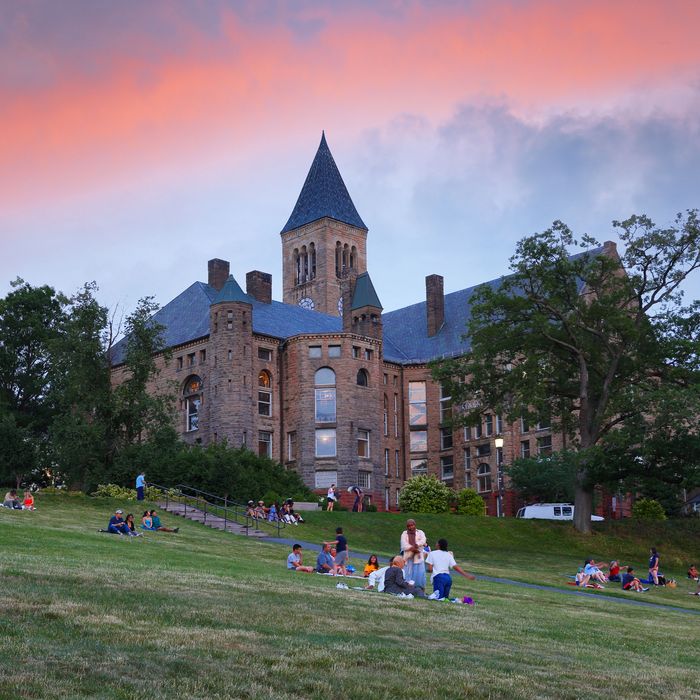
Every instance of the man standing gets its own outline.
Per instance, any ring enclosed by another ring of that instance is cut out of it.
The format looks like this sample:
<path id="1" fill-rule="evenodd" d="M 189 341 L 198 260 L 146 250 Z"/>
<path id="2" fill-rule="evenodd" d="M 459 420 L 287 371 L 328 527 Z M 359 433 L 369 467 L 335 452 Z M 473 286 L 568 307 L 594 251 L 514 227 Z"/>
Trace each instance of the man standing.
<path id="1" fill-rule="evenodd" d="M 135 483 L 137 494 L 137 501 L 144 501 L 145 477 L 145 472 L 140 472 L 137 477 Z"/>

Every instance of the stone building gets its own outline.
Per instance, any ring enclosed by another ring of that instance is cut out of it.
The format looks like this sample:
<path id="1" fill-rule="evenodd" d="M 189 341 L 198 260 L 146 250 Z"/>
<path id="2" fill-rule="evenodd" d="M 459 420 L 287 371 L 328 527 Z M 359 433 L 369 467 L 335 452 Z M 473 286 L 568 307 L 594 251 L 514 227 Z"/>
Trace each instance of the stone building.
<path id="1" fill-rule="evenodd" d="M 489 514 L 512 514 L 516 505 L 502 478 L 502 465 L 516 456 L 545 453 L 560 446 L 547 425 L 505 424 L 498 415 L 487 415 L 481 427 L 451 430 L 446 423 L 452 409 L 450 399 L 431 378 L 428 363 L 433 359 L 465 353 L 469 345 L 463 339 L 473 287 L 445 295 L 440 275 L 426 277 L 426 301 L 385 313 L 369 276 L 366 248 L 368 230 L 355 207 L 323 136 L 291 216 L 281 231 L 283 266 L 283 302 L 272 300 L 272 276 L 258 270 L 247 273 L 245 292 L 231 274 L 227 260 L 209 260 L 207 282 L 195 282 L 157 312 L 154 319 L 164 326 L 164 339 L 174 359 L 166 366 L 161 357 L 159 383 L 175 382 L 179 392 L 178 427 L 185 441 L 205 444 L 223 440 L 234 446 L 245 445 L 298 471 L 308 486 L 322 493 L 333 483 L 347 499 L 347 487 L 357 483 L 380 509 L 396 508 L 402 484 L 413 475 L 430 473 L 457 489 L 471 486 L 485 497 Z M 114 382 L 121 381 L 123 345 L 117 345 L 113 359 Z"/>

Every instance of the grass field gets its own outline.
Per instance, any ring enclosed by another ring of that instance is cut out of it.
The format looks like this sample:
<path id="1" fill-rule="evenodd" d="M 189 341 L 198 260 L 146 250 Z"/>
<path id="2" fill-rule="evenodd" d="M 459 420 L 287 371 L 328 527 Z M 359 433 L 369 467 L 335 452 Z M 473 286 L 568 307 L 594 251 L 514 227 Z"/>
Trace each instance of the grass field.
<path id="1" fill-rule="evenodd" d="M 650 697 L 700 697 L 698 615 L 667 609 L 624 605 L 609 597 L 630 595 L 611 590 L 592 598 L 562 595 L 563 573 L 574 569 L 583 556 L 618 556 L 642 567 L 650 543 L 659 546 L 664 564 L 680 581 L 677 590 L 654 590 L 633 599 L 700 611 L 699 599 L 686 594 L 691 585 L 680 576 L 688 558 L 698 558 L 698 523 L 677 523 L 641 532 L 630 523 L 606 526 L 587 540 L 556 524 L 470 519 L 453 516 L 420 516 L 419 523 L 431 540 L 446 535 L 459 561 L 477 573 L 554 584 L 549 592 L 478 580 L 472 583 L 456 577 L 456 594 L 471 594 L 478 602 L 474 608 L 438 602 L 394 599 L 383 594 L 337 590 L 331 578 L 284 571 L 285 547 L 248 540 L 179 520 L 180 534 L 155 533 L 133 540 L 97 533 L 117 504 L 111 501 L 69 497 L 44 497 L 35 513 L 0 511 L 0 698 L 328 698 L 509 698 Z M 344 525 L 352 549 L 393 554 L 405 517 L 380 514 L 312 513 L 307 524 L 293 530 L 298 539 L 313 541 L 330 537 L 337 525 Z"/>

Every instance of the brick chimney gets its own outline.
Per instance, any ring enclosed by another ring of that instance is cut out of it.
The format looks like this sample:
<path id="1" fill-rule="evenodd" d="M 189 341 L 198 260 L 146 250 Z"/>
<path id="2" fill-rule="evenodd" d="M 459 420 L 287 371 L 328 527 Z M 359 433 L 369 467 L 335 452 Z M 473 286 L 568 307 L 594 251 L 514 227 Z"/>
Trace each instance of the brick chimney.
<path id="1" fill-rule="evenodd" d="M 268 273 L 255 270 L 247 273 L 246 278 L 246 291 L 248 295 L 265 304 L 271 304 L 272 300 L 272 275 Z"/>
<path id="2" fill-rule="evenodd" d="M 230 274 L 230 262 L 224 260 L 215 258 L 208 261 L 208 284 L 212 287 L 219 291 L 223 288 Z"/>
<path id="3" fill-rule="evenodd" d="M 428 336 L 431 337 L 438 333 L 444 322 L 444 281 L 442 276 L 434 274 L 426 277 L 426 303 L 427 325 Z"/>

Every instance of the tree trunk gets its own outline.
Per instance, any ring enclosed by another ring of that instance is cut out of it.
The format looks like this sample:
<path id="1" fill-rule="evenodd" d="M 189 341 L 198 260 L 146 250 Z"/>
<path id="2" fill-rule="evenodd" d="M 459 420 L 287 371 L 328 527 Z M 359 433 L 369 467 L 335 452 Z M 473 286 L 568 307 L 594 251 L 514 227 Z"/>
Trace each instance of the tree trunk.
<path id="1" fill-rule="evenodd" d="M 575 492 L 574 527 L 577 531 L 583 534 L 591 534 L 591 521 L 593 497 L 593 493 L 592 489 L 583 487 L 582 482 L 582 474 L 578 474 Z"/>

